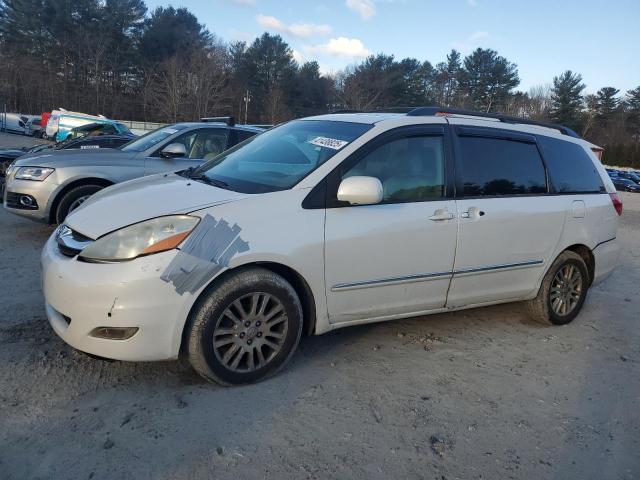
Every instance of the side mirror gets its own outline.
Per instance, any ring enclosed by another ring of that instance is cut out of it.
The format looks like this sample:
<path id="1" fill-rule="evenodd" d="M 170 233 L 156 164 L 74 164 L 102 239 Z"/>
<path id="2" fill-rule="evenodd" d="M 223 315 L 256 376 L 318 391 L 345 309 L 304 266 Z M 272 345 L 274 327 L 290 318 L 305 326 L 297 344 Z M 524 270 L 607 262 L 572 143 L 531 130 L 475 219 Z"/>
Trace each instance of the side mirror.
<path id="1" fill-rule="evenodd" d="M 381 202 L 383 197 L 383 188 L 379 179 L 374 177 L 364 176 L 353 176 L 342 180 L 338 188 L 337 197 L 338 200 L 347 202 L 353 205 L 366 205 L 377 204 Z"/>
<path id="2" fill-rule="evenodd" d="M 173 143 L 168 145 L 163 149 L 162 149 L 160 153 L 161 157 L 166 158 L 174 158 L 185 157 L 187 153 L 184 145 L 180 143 Z"/>

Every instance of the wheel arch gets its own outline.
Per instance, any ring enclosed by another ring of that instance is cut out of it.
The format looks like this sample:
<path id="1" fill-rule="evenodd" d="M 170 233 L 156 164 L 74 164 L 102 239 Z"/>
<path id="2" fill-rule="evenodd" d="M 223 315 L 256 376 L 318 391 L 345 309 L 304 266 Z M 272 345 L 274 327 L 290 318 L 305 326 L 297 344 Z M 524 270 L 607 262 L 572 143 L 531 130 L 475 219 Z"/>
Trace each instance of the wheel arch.
<path id="1" fill-rule="evenodd" d="M 303 313 L 303 335 L 309 336 L 314 334 L 316 323 L 316 306 L 315 297 L 311 288 L 307 282 L 301 274 L 291 267 L 282 263 L 270 261 L 256 261 L 247 263 L 228 269 L 210 281 L 201 291 L 192 305 L 182 328 L 181 340 L 179 350 L 182 354 L 185 351 L 187 330 L 193 313 L 202 299 L 213 289 L 223 282 L 230 276 L 243 270 L 255 267 L 263 268 L 281 276 L 290 283 L 296 292 L 301 302 Z"/>
<path id="2" fill-rule="evenodd" d="M 581 256 L 586 265 L 589 276 L 589 285 L 592 283 L 595 275 L 595 258 L 591 249 L 587 246 L 583 244 L 574 244 L 564 249 L 563 251 L 571 251 Z"/>
<path id="3" fill-rule="evenodd" d="M 74 188 L 85 185 L 98 185 L 104 187 L 112 186 L 115 183 L 104 178 L 96 177 L 84 177 L 72 181 L 67 184 L 57 192 L 51 204 L 49 211 L 49 223 L 51 224 L 55 223 L 57 207 L 65 194 Z"/>

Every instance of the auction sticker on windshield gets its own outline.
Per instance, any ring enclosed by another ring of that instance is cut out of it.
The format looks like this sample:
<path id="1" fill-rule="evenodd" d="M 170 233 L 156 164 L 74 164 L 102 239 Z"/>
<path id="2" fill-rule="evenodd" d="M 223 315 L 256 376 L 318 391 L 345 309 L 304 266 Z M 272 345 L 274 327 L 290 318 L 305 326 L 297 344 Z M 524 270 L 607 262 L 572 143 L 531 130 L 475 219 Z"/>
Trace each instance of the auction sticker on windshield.
<path id="1" fill-rule="evenodd" d="M 324 147 L 336 150 L 338 150 L 342 148 L 350 142 L 347 141 L 325 137 L 317 137 L 312 140 L 308 142 L 317 146 Z"/>

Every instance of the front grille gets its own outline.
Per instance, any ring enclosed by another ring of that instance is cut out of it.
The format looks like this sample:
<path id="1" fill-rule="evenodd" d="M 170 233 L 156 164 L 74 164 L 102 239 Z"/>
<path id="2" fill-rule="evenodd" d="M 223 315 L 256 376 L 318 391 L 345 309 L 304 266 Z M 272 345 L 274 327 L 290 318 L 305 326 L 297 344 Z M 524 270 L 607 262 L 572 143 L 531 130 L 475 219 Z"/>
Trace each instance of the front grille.
<path id="1" fill-rule="evenodd" d="M 31 210 L 37 210 L 38 206 L 37 201 L 31 195 L 13 192 L 6 191 L 6 206 L 10 208 L 18 209 Z M 29 199 L 26 201 L 24 200 Z"/>
<path id="2" fill-rule="evenodd" d="M 80 253 L 81 251 L 80 249 L 72 248 L 62 244 L 58 243 L 58 246 L 61 253 L 66 256 L 70 257 L 74 257 Z"/>
<path id="3" fill-rule="evenodd" d="M 61 225 L 56 232 L 56 239 L 60 252 L 64 255 L 70 257 L 74 257 L 80 253 L 86 246 L 87 246 L 94 241 L 92 239 L 77 232 L 71 229 L 65 225 Z"/>

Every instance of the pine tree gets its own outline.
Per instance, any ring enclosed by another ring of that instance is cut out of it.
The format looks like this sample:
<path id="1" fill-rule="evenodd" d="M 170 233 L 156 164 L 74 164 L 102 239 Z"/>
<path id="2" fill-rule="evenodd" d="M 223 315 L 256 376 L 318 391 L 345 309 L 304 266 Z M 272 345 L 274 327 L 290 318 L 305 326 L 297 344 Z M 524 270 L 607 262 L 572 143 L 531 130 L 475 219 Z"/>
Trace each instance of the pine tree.
<path id="1" fill-rule="evenodd" d="M 478 48 L 471 54 L 465 58 L 459 76 L 460 91 L 465 95 L 467 103 L 474 109 L 486 112 L 503 110 L 512 91 L 520 82 L 517 66 L 498 54 L 495 50 Z"/>
<path id="2" fill-rule="evenodd" d="M 619 90 L 612 87 L 603 87 L 597 93 L 597 112 L 599 117 L 603 119 L 607 119 L 614 113 L 617 111 L 621 103 L 620 99 L 617 97 Z"/>
<path id="3" fill-rule="evenodd" d="M 567 70 L 559 76 L 554 77 L 553 82 L 551 101 L 551 117 L 553 121 L 567 126 L 579 131 L 582 123 L 581 116 L 583 101 L 582 91 L 586 88 L 582 81 L 582 76 L 569 70 Z"/>

